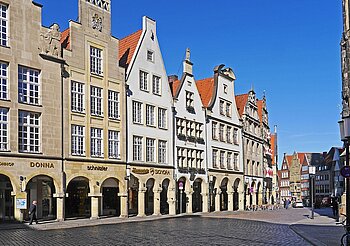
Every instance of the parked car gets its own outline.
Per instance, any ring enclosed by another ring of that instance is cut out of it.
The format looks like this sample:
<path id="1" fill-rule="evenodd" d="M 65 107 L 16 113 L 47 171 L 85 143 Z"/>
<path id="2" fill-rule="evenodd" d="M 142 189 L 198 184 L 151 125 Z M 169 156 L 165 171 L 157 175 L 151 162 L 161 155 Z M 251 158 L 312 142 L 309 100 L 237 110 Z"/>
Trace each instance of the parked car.
<path id="1" fill-rule="evenodd" d="M 294 203 L 294 207 L 297 208 L 303 208 L 304 207 L 302 202 L 300 201 L 298 201 Z"/>

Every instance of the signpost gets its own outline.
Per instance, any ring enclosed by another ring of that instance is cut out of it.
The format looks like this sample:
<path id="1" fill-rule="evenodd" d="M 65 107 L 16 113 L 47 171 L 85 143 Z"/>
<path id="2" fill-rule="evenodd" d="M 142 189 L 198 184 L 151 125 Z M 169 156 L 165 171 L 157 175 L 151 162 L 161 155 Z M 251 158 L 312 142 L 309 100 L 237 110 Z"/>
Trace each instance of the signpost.
<path id="1" fill-rule="evenodd" d="M 340 169 L 340 174 L 345 178 L 349 178 L 350 176 L 350 166 L 345 166 Z"/>

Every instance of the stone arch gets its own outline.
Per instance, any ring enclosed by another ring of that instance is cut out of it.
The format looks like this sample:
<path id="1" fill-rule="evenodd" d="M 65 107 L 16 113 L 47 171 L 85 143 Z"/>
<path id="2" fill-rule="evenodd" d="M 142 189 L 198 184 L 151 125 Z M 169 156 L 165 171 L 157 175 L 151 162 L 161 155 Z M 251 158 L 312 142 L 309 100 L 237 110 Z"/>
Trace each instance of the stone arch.
<path id="1" fill-rule="evenodd" d="M 100 192 L 102 194 L 101 201 L 101 213 L 102 215 L 113 216 L 119 216 L 121 212 L 120 197 L 119 195 L 120 191 L 120 182 L 117 178 L 111 177 L 104 179 L 101 185 Z"/>
<path id="2" fill-rule="evenodd" d="M 204 191 L 203 186 L 204 180 L 201 178 L 196 178 L 193 183 L 192 187 L 193 191 L 192 198 L 192 205 L 191 203 L 192 208 L 192 212 L 202 212 L 203 210 L 203 204 L 202 192 Z"/>
<path id="3" fill-rule="evenodd" d="M 12 195 L 14 193 L 12 193 L 14 189 L 10 179 L 11 178 L 6 175 L 2 174 L 0 174 L 0 221 L 6 220 L 10 220 L 14 219 L 14 199 Z"/>
<path id="4" fill-rule="evenodd" d="M 160 213 L 163 214 L 169 214 L 169 201 L 168 203 L 170 193 L 169 192 L 171 184 L 171 182 L 169 178 L 164 178 L 161 183 L 160 203 Z"/>
<path id="5" fill-rule="evenodd" d="M 156 187 L 157 182 L 156 181 L 154 178 L 149 178 L 146 182 L 146 187 L 145 185 L 146 190 L 145 197 L 145 211 L 146 215 L 152 215 L 154 212 L 154 191 L 159 187 Z"/>
<path id="6" fill-rule="evenodd" d="M 57 205 L 56 200 L 54 196 L 58 190 L 58 185 L 54 178 L 46 174 L 36 174 L 38 175 L 33 174 L 28 176 L 26 185 L 27 199 L 27 205 L 31 204 L 35 199 L 38 205 L 37 210 L 37 214 L 36 214 L 39 219 L 56 219 Z"/>
<path id="7" fill-rule="evenodd" d="M 245 188 L 241 185 L 241 181 L 240 178 L 236 178 L 233 184 L 233 210 L 239 210 L 240 202 L 240 194 L 243 194 L 243 189 Z"/>
<path id="8" fill-rule="evenodd" d="M 20 180 L 19 176 L 18 178 L 15 178 L 11 173 L 6 171 L 7 170 L 0 170 L 0 176 L 1 174 L 8 177 L 12 186 L 13 194 L 15 194 L 21 190 Z"/>
<path id="9" fill-rule="evenodd" d="M 220 193 L 219 191 L 220 199 L 220 209 L 221 211 L 225 211 L 228 210 L 228 200 L 229 184 L 229 179 L 228 177 L 224 177 L 221 181 L 220 186 Z"/>
<path id="10" fill-rule="evenodd" d="M 176 187 L 177 193 L 176 191 L 177 197 L 177 213 L 186 213 L 187 196 L 186 192 L 187 193 L 191 191 L 191 186 L 189 180 L 185 177 L 183 176 L 178 179 Z M 182 185 L 183 189 L 181 189 L 180 183 L 184 184 Z"/>
<path id="11" fill-rule="evenodd" d="M 91 199 L 89 195 L 91 191 L 91 187 L 92 183 L 91 179 L 83 176 L 76 176 L 71 178 L 67 184 L 67 196 L 65 200 L 66 208 L 66 218 L 73 217 L 91 217 Z"/>

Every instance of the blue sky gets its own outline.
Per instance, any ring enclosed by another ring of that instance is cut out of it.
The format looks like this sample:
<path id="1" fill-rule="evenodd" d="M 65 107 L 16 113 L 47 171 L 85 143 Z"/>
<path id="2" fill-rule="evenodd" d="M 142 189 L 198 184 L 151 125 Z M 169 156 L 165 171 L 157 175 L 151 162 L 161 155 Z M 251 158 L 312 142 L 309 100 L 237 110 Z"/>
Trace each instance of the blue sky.
<path id="1" fill-rule="evenodd" d="M 278 125 L 279 164 L 284 153 L 303 152 L 319 152 L 328 151 L 331 146 L 341 146 L 337 121 L 340 116 L 341 94 L 340 49 L 339 45 L 342 31 L 341 1 L 309 0 L 284 1 L 278 0 L 224 0 L 220 1 L 200 0 L 178 0 L 174 1 L 156 0 L 148 1 L 140 0 L 126 1 L 112 0 L 112 35 L 121 38 L 141 28 L 141 19 L 144 14 L 157 21 L 157 32 L 168 74 L 181 74 L 181 66 L 186 47 L 191 48 L 191 59 L 194 64 L 194 73 L 196 80 L 212 76 L 214 66 L 222 63 L 233 68 L 237 78 L 235 85 L 236 94 L 246 93 L 253 86 L 259 98 L 266 92 L 270 127 Z M 54 22 L 58 23 L 62 30 L 68 27 L 68 19 L 77 20 L 78 0 L 35 0 L 43 5 L 43 25 L 48 26 Z"/>

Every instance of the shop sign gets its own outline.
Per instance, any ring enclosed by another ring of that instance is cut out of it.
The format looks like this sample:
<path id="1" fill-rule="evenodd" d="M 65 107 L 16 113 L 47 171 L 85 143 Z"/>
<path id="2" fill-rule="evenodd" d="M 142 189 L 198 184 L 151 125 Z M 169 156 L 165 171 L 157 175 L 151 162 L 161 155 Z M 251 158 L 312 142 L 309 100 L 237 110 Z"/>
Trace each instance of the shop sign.
<path id="1" fill-rule="evenodd" d="M 133 168 L 132 171 L 133 173 L 142 175 L 146 174 L 150 174 L 149 173 L 153 176 L 154 175 L 170 175 L 170 171 L 168 170 L 157 169 L 153 168 L 147 169 L 143 169 Z"/>
<path id="2" fill-rule="evenodd" d="M 16 199 L 16 208 L 19 209 L 27 209 L 27 199 L 25 199 L 19 198 L 21 199 Z"/>
<path id="3" fill-rule="evenodd" d="M 50 169 L 51 168 L 55 168 L 53 163 L 49 163 L 48 161 L 48 163 L 38 162 L 30 162 L 30 167 L 33 168 L 46 168 Z"/>
<path id="4" fill-rule="evenodd" d="M 108 169 L 108 167 L 104 166 L 96 166 L 90 165 L 92 166 L 87 166 L 87 170 L 92 171 L 107 171 Z"/>
<path id="5" fill-rule="evenodd" d="M 0 162 L 0 166 L 5 166 L 10 167 L 14 166 L 14 163 L 12 162 Z"/>

